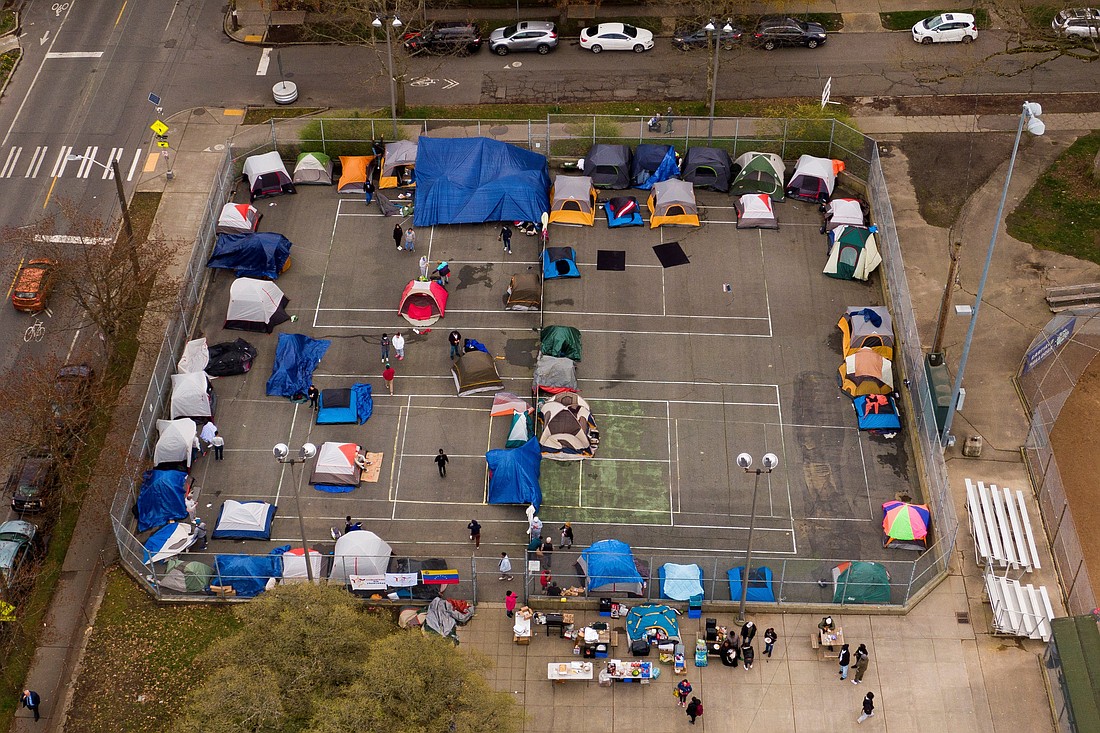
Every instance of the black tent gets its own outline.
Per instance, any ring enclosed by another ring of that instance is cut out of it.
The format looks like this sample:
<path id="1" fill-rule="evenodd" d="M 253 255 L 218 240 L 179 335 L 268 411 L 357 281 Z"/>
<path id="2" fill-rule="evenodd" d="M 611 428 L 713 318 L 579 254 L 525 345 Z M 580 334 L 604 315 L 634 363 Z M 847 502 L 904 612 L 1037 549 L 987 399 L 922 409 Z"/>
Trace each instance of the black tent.
<path id="1" fill-rule="evenodd" d="M 732 162 L 730 156 L 724 149 L 704 147 L 693 147 L 688 149 L 684 162 L 683 171 L 683 180 L 691 182 L 695 187 L 708 187 L 717 191 L 728 192 L 730 187 Z"/>
<path id="2" fill-rule="evenodd" d="M 631 155 L 629 146 L 625 145 L 605 144 L 595 144 L 590 149 L 584 160 L 583 175 L 591 177 L 593 186 L 600 188 L 625 189 L 630 187 Z"/>

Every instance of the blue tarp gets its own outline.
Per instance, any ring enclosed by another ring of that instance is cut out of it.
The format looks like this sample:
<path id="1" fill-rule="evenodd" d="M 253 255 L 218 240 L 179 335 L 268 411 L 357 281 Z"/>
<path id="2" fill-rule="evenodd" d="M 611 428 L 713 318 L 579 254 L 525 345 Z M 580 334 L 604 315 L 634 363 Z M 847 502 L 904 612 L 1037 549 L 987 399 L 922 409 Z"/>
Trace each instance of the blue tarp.
<path id="1" fill-rule="evenodd" d="M 643 144 L 638 146 L 633 163 L 633 174 L 637 189 L 650 190 L 655 183 L 679 177 L 681 168 L 677 165 L 675 149 L 671 146 L 662 146 L 651 144 Z M 643 171 L 650 171 L 649 176 L 643 181 L 638 180 Z M 654 167 L 657 155 L 661 155 L 660 162 Z M 663 155 L 658 148 L 664 148 Z"/>
<path id="2" fill-rule="evenodd" d="M 767 567 L 757 567 L 750 570 L 748 588 L 746 600 L 752 602 L 775 602 L 775 598 L 772 585 L 773 572 Z M 745 569 L 742 565 L 729 570 L 727 574 L 731 600 L 739 602 L 742 592 L 741 578 Z"/>
<path id="3" fill-rule="evenodd" d="M 273 549 L 267 556 L 235 555 L 215 555 L 214 575 L 211 580 L 212 585 L 232 586 L 238 597 L 253 597 L 264 591 L 269 578 L 282 578 L 283 568 L 282 555 L 291 549 L 290 544 Z"/>
<path id="4" fill-rule="evenodd" d="M 637 640 L 649 638 L 655 640 L 671 640 L 676 641 L 680 640 L 677 612 L 665 604 L 647 604 L 633 607 L 628 612 L 625 625 L 628 636 L 631 640 Z M 647 633 L 651 629 L 655 630 L 654 634 Z"/>
<path id="5" fill-rule="evenodd" d="M 313 339 L 302 334 L 280 334 L 271 376 L 267 382 L 266 391 L 267 396 L 281 396 L 291 398 L 306 394 L 312 382 L 312 375 L 330 345 L 330 341 Z"/>
<path id="6" fill-rule="evenodd" d="M 644 582 L 636 567 L 630 547 L 621 541 L 608 539 L 596 542 L 581 552 L 586 564 L 587 588 L 591 591 L 606 585 L 617 584 L 640 584 Z"/>
<path id="7" fill-rule="evenodd" d="M 704 593 L 701 568 L 696 564 L 687 565 L 667 563 L 659 568 L 660 589 L 662 597 L 681 601 L 686 601 L 693 597 Z"/>
<path id="8" fill-rule="evenodd" d="M 372 387 L 368 384 L 355 383 L 349 390 L 322 390 L 318 402 L 318 407 L 316 419 L 317 424 L 363 424 L 371 417 L 373 410 Z M 345 405 L 342 399 L 339 404 L 331 404 L 332 400 L 326 401 L 326 395 L 332 395 L 336 393 L 346 393 L 348 397 Z"/>
<path id="9" fill-rule="evenodd" d="M 186 472 L 177 470 L 150 470 L 145 472 L 137 501 L 137 532 L 143 532 L 164 525 L 170 521 L 188 519 L 185 498 Z"/>
<path id="10" fill-rule="evenodd" d="M 853 401 L 853 405 L 857 418 L 857 423 L 860 430 L 883 432 L 900 431 L 901 427 L 900 417 L 897 410 L 896 402 L 891 395 L 886 395 L 887 406 L 881 407 L 879 412 L 870 411 L 865 414 L 866 408 L 867 396 L 856 397 Z"/>
<path id="11" fill-rule="evenodd" d="M 541 450 L 537 438 L 531 438 L 523 446 L 512 449 L 496 449 L 486 452 L 486 459 L 490 471 L 488 504 L 532 504 L 537 512 L 541 504 L 540 474 Z"/>
<path id="12" fill-rule="evenodd" d="M 439 138 L 421 137 L 418 143 L 416 167 L 416 182 L 417 186 L 414 224 L 418 227 L 440 224 L 476 223 L 502 221 L 540 221 L 542 214 L 549 211 L 549 193 L 550 184 L 547 159 L 542 155 L 508 144 L 486 138 Z"/>
<path id="13" fill-rule="evenodd" d="M 213 252 L 206 266 L 213 268 L 234 270 L 238 277 L 263 278 L 277 280 L 288 259 L 292 242 L 281 234 L 269 232 L 241 234 L 219 234 Z"/>

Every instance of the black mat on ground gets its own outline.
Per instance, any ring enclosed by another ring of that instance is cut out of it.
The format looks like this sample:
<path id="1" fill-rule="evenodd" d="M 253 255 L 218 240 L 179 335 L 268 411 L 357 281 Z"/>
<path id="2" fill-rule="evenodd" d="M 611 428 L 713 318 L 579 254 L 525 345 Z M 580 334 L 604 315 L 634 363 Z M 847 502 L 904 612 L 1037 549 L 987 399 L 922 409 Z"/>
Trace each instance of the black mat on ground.
<path id="1" fill-rule="evenodd" d="M 622 250 L 597 250 L 597 270 L 621 271 L 625 271 L 626 267 L 626 251 Z"/>
<path id="2" fill-rule="evenodd" d="M 654 251 L 664 268 L 668 268 L 689 263 L 689 258 L 677 242 L 673 242 L 664 244 L 653 246 Z"/>

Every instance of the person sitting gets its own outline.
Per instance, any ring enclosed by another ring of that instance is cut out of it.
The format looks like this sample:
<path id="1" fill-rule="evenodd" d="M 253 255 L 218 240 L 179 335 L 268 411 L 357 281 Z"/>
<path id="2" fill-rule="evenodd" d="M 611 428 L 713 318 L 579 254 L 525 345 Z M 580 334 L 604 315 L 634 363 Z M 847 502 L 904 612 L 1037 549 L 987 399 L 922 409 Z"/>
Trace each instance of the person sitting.
<path id="1" fill-rule="evenodd" d="M 545 595 L 555 597 L 560 597 L 562 594 L 562 590 L 560 586 L 555 582 L 551 582 L 545 589 Z"/>
<path id="2" fill-rule="evenodd" d="M 661 132 L 661 115 L 658 111 L 649 119 L 648 124 L 648 128 L 650 132 Z"/>
<path id="3" fill-rule="evenodd" d="M 836 626 L 831 616 L 825 616 L 818 625 L 819 630 L 823 633 L 830 633 L 836 630 Z"/>
<path id="4" fill-rule="evenodd" d="M 733 667 L 737 667 L 740 656 L 738 648 L 731 637 L 727 637 L 721 646 L 719 655 L 721 661 L 724 666 Z"/>

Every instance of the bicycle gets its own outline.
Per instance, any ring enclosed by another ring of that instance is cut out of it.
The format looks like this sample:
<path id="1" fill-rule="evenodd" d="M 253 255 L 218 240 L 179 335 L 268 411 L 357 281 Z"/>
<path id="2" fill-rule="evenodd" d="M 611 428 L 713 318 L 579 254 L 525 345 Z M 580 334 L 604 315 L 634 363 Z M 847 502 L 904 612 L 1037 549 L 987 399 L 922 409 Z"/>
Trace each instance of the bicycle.
<path id="1" fill-rule="evenodd" d="M 36 318 L 33 324 L 27 327 L 24 336 L 24 342 L 30 342 L 32 339 L 37 342 L 41 342 L 45 335 L 45 325 L 43 321 Z"/>

